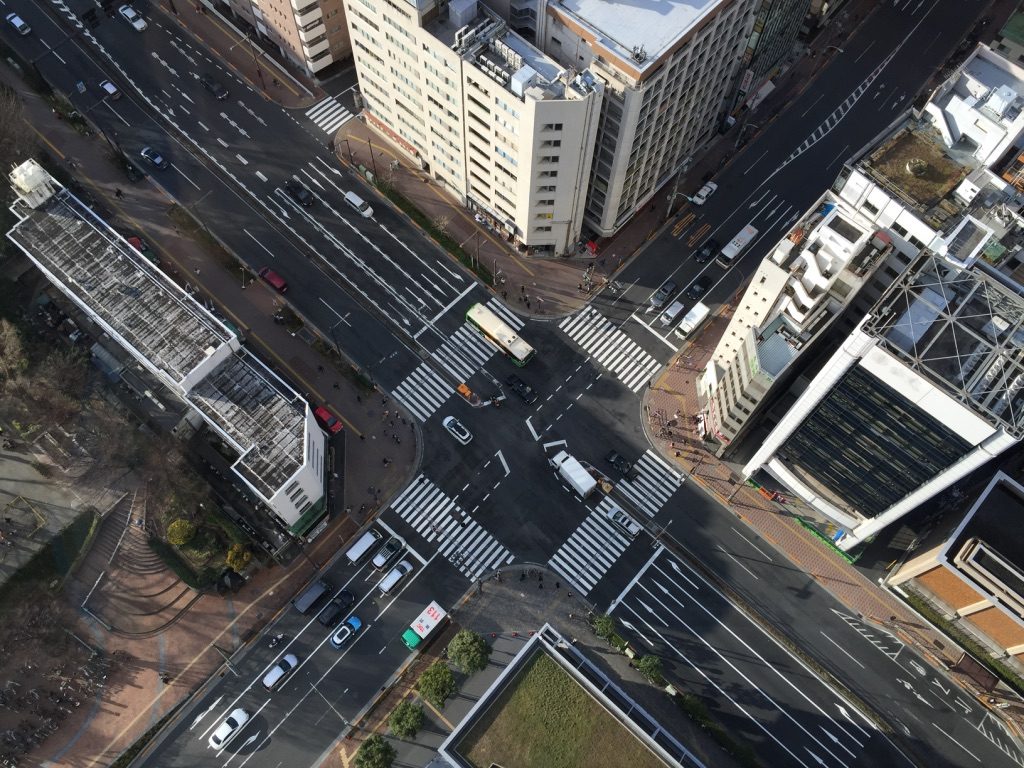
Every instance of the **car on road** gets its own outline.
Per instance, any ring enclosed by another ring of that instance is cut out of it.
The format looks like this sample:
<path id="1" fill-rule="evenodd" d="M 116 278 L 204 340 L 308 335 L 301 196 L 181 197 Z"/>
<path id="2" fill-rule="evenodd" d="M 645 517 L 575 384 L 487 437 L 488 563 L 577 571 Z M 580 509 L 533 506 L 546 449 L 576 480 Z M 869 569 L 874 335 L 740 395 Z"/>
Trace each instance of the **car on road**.
<path id="1" fill-rule="evenodd" d="M 278 292 L 282 294 L 286 293 L 288 289 L 288 284 L 277 272 L 268 267 L 264 267 L 258 271 L 258 276 Z"/>
<path id="2" fill-rule="evenodd" d="M 362 627 L 362 623 L 360 619 L 354 615 L 347 618 L 330 639 L 331 645 L 336 649 L 341 649 L 359 632 Z"/>
<path id="3" fill-rule="evenodd" d="M 134 7 L 128 4 L 123 4 L 118 9 L 118 14 L 133 27 L 136 31 L 141 32 L 147 29 L 148 24 L 145 20 Z"/>
<path id="4" fill-rule="evenodd" d="M 703 281 L 698 279 L 686 291 L 686 296 L 693 300 L 698 300 L 704 296 L 708 289 L 708 285 Z"/>
<path id="5" fill-rule="evenodd" d="M 156 150 L 149 146 L 145 146 L 140 152 L 141 157 L 147 161 L 148 163 L 161 170 L 169 167 L 169 162 Z"/>
<path id="6" fill-rule="evenodd" d="M 20 35 L 24 36 L 31 33 L 31 27 L 19 16 L 15 13 L 11 13 L 6 16 L 7 23 Z"/>
<path id="7" fill-rule="evenodd" d="M 103 94 L 104 98 L 108 98 L 111 100 L 117 100 L 121 98 L 121 93 L 117 87 L 109 80 L 105 80 L 99 83 L 99 87 Z"/>
<path id="8" fill-rule="evenodd" d="M 335 626 L 341 618 L 355 602 L 355 596 L 349 590 L 343 590 L 327 604 L 317 617 L 320 624 L 327 627 Z"/>
<path id="9" fill-rule="evenodd" d="M 709 182 L 702 186 L 694 196 L 689 200 L 695 205 L 703 205 L 714 193 L 718 187 L 717 183 Z"/>
<path id="10" fill-rule="evenodd" d="M 314 197 L 311 191 L 300 182 L 293 179 L 288 179 L 283 185 L 286 192 L 297 202 L 304 207 L 308 207 L 312 205 L 314 201 Z"/>
<path id="11" fill-rule="evenodd" d="M 605 460 L 613 467 L 624 475 L 627 475 L 630 471 L 632 467 L 631 463 L 615 450 L 612 450 L 605 456 Z"/>
<path id="12" fill-rule="evenodd" d="M 390 564 L 398 555 L 401 551 L 402 547 L 402 543 L 400 539 L 396 537 L 391 537 L 385 543 L 375 554 L 371 562 L 374 568 L 378 570 L 382 570 Z"/>
<path id="13" fill-rule="evenodd" d="M 210 736 L 208 742 L 209 747 L 214 749 L 219 750 L 226 746 L 241 730 L 250 719 L 250 714 L 242 708 L 235 708 Z"/>
<path id="14" fill-rule="evenodd" d="M 506 380 L 507 385 L 528 405 L 533 403 L 537 400 L 538 396 L 535 390 L 524 382 L 521 378 L 514 374 L 510 374 Z"/>
<path id="15" fill-rule="evenodd" d="M 606 513 L 609 520 L 618 527 L 632 539 L 639 535 L 643 529 L 642 526 L 620 508 L 616 506 L 612 506 Z"/>
<path id="16" fill-rule="evenodd" d="M 676 292 L 678 288 L 677 284 L 673 280 L 668 280 L 651 296 L 650 301 L 653 308 L 661 308 Z"/>
<path id="17" fill-rule="evenodd" d="M 323 406 L 317 406 L 313 411 L 315 417 L 322 427 L 332 435 L 342 431 L 343 425 L 340 421 Z"/>
<path id="18" fill-rule="evenodd" d="M 720 249 L 720 245 L 715 239 L 709 239 L 694 253 L 694 260 L 698 263 L 706 263 L 712 260 L 716 256 Z"/>
<path id="19" fill-rule="evenodd" d="M 284 681 L 298 665 L 298 658 L 293 654 L 286 654 L 267 672 L 262 681 L 262 685 L 268 692 L 272 691 L 284 682 Z"/>
<path id="20" fill-rule="evenodd" d="M 474 437 L 469 431 L 460 421 L 453 416 L 448 416 L 442 422 L 443 427 L 448 431 L 451 436 L 463 445 L 468 445 Z"/>
<path id="21" fill-rule="evenodd" d="M 209 74 L 205 74 L 200 77 L 200 81 L 204 88 L 208 91 L 218 100 L 226 100 L 229 96 L 228 90 L 216 78 Z"/>
<path id="22" fill-rule="evenodd" d="M 413 570 L 413 564 L 407 560 L 403 560 L 396 565 L 378 584 L 378 588 L 383 595 L 389 595 L 394 588 L 403 580 L 405 576 Z"/>

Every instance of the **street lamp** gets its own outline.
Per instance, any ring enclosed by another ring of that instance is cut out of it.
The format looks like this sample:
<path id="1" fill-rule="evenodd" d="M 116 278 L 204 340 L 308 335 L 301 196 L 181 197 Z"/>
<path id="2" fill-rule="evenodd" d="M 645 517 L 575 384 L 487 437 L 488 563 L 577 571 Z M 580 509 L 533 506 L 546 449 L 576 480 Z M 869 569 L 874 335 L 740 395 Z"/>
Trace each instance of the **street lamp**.
<path id="1" fill-rule="evenodd" d="M 749 128 L 753 127 L 754 128 L 760 129 L 760 125 L 754 123 L 746 122 L 742 127 L 739 133 L 735 146 L 737 148 L 741 145 L 745 131 Z"/>

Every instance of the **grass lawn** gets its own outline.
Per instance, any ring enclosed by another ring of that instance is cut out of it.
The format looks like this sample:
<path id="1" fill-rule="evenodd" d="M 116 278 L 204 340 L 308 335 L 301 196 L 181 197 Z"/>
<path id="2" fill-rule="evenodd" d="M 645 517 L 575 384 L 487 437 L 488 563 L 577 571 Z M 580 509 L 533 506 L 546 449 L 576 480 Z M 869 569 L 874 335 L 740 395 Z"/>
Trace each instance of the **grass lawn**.
<path id="1" fill-rule="evenodd" d="M 664 768 L 665 764 L 644 746 L 553 661 L 545 653 L 538 653 L 464 739 L 458 750 L 477 768 L 488 768 L 494 763 L 511 768 Z"/>

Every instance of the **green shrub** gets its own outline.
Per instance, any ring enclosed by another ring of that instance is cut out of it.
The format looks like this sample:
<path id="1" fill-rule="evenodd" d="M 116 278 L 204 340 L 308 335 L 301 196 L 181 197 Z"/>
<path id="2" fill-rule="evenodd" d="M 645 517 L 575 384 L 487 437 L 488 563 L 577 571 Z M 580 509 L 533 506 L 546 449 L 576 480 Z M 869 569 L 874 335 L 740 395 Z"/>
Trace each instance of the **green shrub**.
<path id="1" fill-rule="evenodd" d="M 389 726 L 392 732 L 399 738 L 411 738 L 422 728 L 424 720 L 424 712 L 422 707 L 407 700 L 404 700 L 396 706 L 389 718 Z"/>
<path id="2" fill-rule="evenodd" d="M 487 666 L 491 650 L 490 646 L 482 636 L 467 629 L 461 629 L 453 638 L 447 647 L 448 656 L 457 669 L 466 674 L 470 674 L 484 670 Z"/>
<path id="3" fill-rule="evenodd" d="M 390 768 L 395 760 L 397 753 L 393 746 L 378 734 L 373 734 L 362 743 L 356 754 L 354 762 L 357 768 Z"/>
<path id="4" fill-rule="evenodd" d="M 456 687 L 454 676 L 448 666 L 443 661 L 437 661 L 425 670 L 420 677 L 417 686 L 420 693 L 430 703 L 439 708 L 443 707 L 447 699 L 455 693 Z"/>
<path id="5" fill-rule="evenodd" d="M 196 534 L 197 528 L 194 523 L 186 519 L 178 518 L 171 522 L 167 529 L 167 541 L 174 546 L 182 547 L 190 543 Z"/>
<path id="6" fill-rule="evenodd" d="M 228 551 L 225 559 L 227 565 L 235 571 L 241 573 L 252 559 L 252 554 L 246 546 L 242 544 L 237 543 L 232 545 Z"/>

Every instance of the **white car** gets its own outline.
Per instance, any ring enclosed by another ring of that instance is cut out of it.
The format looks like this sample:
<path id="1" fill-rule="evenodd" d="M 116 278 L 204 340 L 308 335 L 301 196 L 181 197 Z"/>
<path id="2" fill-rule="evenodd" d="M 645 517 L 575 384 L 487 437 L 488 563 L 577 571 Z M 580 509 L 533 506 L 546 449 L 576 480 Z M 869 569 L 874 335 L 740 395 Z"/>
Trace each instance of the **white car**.
<path id="1" fill-rule="evenodd" d="M 145 20 L 131 5 L 126 4 L 119 7 L 118 12 L 122 18 L 130 24 L 136 31 L 141 32 L 147 29 L 148 24 Z"/>
<path id="2" fill-rule="evenodd" d="M 226 746 L 242 729 L 250 718 L 250 714 L 246 710 L 238 708 L 233 711 L 228 716 L 214 732 L 209 738 L 208 743 L 209 747 L 214 749 L 219 750 Z"/>
<path id="3" fill-rule="evenodd" d="M 442 422 L 443 427 L 448 431 L 450 435 L 463 445 L 467 445 L 472 441 L 473 436 L 465 426 L 453 416 L 448 416 Z"/>
<path id="4" fill-rule="evenodd" d="M 117 87 L 109 80 L 105 80 L 100 82 L 99 86 L 104 95 L 112 100 L 120 99 L 121 93 Z"/>
<path id="5" fill-rule="evenodd" d="M 714 193 L 718 187 L 717 183 L 709 182 L 702 186 L 694 196 L 689 200 L 695 205 L 703 205 Z"/>
<path id="6" fill-rule="evenodd" d="M 24 36 L 31 33 L 31 27 L 15 13 L 11 13 L 5 16 L 7 21 L 20 35 Z"/>
<path id="7" fill-rule="evenodd" d="M 607 512 L 607 518 L 625 532 L 631 539 L 635 538 L 643 530 L 641 525 L 628 515 L 620 508 L 613 506 Z"/>
<path id="8" fill-rule="evenodd" d="M 262 681 L 262 685 L 268 692 L 272 691 L 284 681 L 287 677 L 298 665 L 298 658 L 293 654 L 286 654 L 267 672 Z"/>

